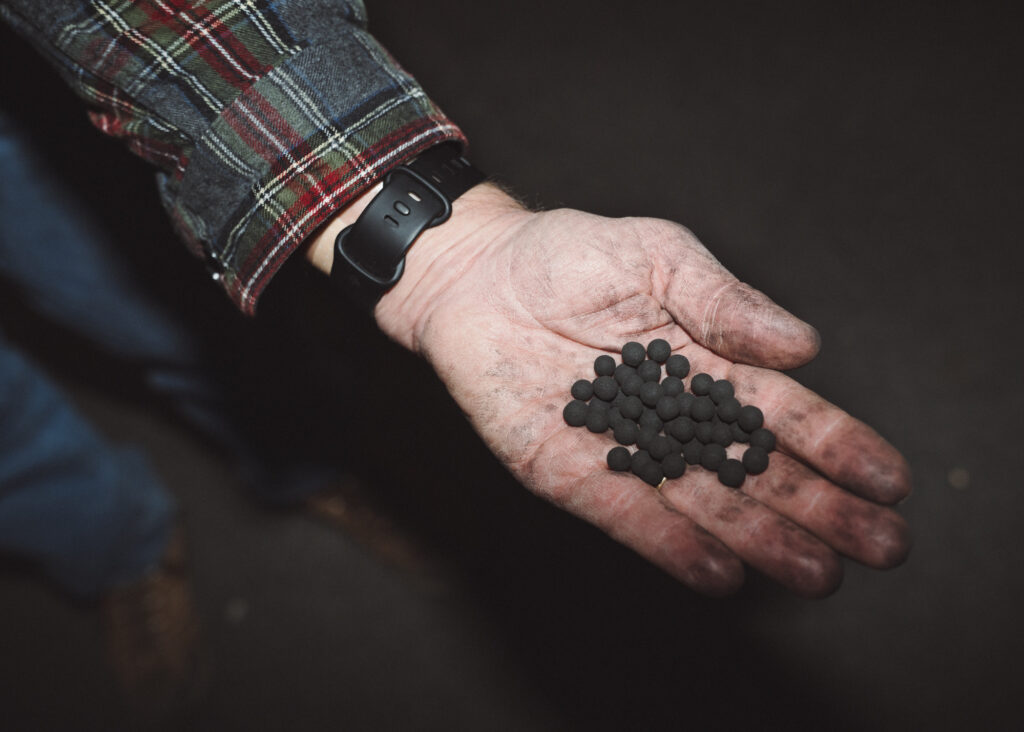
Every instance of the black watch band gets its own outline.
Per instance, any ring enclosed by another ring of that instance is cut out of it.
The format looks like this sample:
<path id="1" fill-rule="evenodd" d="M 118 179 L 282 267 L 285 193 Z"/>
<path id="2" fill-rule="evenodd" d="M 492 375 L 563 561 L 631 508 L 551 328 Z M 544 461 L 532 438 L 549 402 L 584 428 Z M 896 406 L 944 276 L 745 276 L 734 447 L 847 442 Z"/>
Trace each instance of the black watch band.
<path id="1" fill-rule="evenodd" d="M 451 202 L 486 178 L 463 157 L 458 143 L 444 143 L 426 151 L 414 160 L 391 171 L 384 180 L 384 186 L 354 223 L 341 231 L 335 241 L 331 280 L 366 309 L 371 310 L 386 292 L 398 282 L 404 270 L 406 252 L 424 229 L 444 223 L 451 214 Z"/>

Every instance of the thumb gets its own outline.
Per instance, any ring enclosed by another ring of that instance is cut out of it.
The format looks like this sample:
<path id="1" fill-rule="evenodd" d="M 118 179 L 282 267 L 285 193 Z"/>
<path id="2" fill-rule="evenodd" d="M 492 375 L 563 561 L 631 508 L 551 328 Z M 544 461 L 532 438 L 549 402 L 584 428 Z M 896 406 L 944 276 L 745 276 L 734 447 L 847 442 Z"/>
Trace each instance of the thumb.
<path id="1" fill-rule="evenodd" d="M 791 314 L 758 290 L 740 281 L 721 265 L 700 242 L 683 229 L 681 236 L 663 250 L 665 261 L 662 303 L 680 325 L 700 344 L 733 361 L 776 369 L 787 369 L 803 365 L 815 357 L 820 347 L 820 336 L 815 328 Z"/>

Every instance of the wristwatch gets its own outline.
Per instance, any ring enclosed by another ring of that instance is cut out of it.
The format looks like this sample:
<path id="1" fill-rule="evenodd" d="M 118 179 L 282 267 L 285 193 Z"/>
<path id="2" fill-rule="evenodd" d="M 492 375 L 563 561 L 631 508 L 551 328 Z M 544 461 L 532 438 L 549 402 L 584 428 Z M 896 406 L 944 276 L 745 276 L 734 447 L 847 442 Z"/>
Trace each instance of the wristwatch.
<path id="1" fill-rule="evenodd" d="M 383 187 L 355 222 L 341 231 L 335 239 L 334 258 L 330 275 L 331 281 L 370 312 L 383 295 L 399 281 L 404 270 L 406 252 L 425 229 L 441 224 L 451 216 L 452 202 L 472 187 L 485 180 L 485 176 L 467 161 L 458 143 L 444 143 L 427 150 L 414 160 L 395 168 L 386 176 Z"/>

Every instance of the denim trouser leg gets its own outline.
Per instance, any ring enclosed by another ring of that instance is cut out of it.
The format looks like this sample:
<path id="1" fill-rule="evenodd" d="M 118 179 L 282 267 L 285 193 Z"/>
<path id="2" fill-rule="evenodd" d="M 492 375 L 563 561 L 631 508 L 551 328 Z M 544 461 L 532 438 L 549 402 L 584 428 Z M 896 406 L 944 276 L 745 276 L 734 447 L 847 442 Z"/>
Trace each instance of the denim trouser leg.
<path id="1" fill-rule="evenodd" d="M 0 336 L 0 549 L 33 559 L 64 589 L 80 596 L 94 596 L 110 586 L 137 578 L 158 562 L 167 540 L 174 506 L 142 456 L 132 450 L 111 447 L 81 418 L 55 386 Z"/>

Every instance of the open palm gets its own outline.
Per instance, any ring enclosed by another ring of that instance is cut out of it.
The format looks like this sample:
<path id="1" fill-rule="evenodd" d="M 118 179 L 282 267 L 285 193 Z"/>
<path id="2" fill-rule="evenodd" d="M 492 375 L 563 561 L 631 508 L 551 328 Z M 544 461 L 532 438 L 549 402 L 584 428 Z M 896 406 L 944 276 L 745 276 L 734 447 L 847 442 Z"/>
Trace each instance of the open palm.
<path id="1" fill-rule="evenodd" d="M 490 448 L 527 488 L 599 527 L 695 589 L 714 595 L 732 592 L 743 582 L 744 561 L 800 594 L 817 597 L 833 591 L 842 579 L 841 554 L 878 569 L 900 564 L 910 547 L 905 523 L 888 505 L 909 494 L 909 472 L 902 457 L 871 429 L 777 371 L 809 361 L 818 349 L 818 333 L 730 275 L 684 227 L 653 219 L 608 219 L 570 210 L 524 215 L 466 262 L 433 301 L 416 342 Z M 689 359 L 694 370 L 733 381 L 739 401 L 760 406 L 779 443 L 766 473 L 748 477 L 739 491 L 723 486 L 714 474 L 696 466 L 656 490 L 631 474 L 610 472 L 604 460 L 613 438 L 566 426 L 561 415 L 572 382 L 593 376 L 593 360 L 602 353 L 616 354 L 627 340 L 646 342 L 661 337 Z"/>

